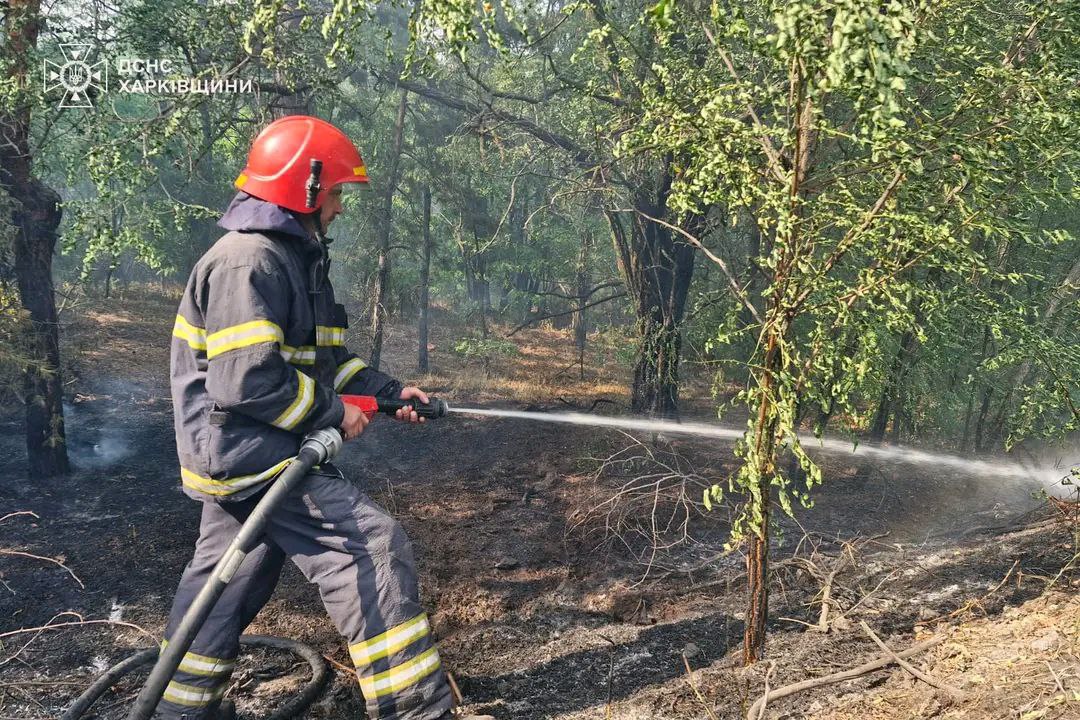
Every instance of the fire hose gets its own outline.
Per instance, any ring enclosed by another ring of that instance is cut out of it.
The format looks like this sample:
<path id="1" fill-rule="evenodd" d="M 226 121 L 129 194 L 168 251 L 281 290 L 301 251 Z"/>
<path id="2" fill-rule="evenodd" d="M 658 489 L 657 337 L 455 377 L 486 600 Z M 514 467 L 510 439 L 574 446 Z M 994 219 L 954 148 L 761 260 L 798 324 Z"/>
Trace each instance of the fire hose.
<path id="1" fill-rule="evenodd" d="M 337 428 L 323 428 L 305 436 L 298 453 L 270 485 L 216 565 L 210 576 L 186 612 L 164 648 L 143 650 L 107 670 L 66 711 L 61 720 L 78 720 L 99 697 L 129 672 L 148 663 L 156 657 L 156 661 L 126 720 L 148 720 L 158 705 L 171 679 L 211 611 L 247 555 L 258 543 L 274 512 L 293 489 L 299 485 L 312 468 L 335 457 L 342 447 L 343 437 Z M 282 720 L 299 714 L 315 700 L 329 676 L 324 659 L 314 649 L 288 639 L 257 636 L 243 636 L 242 643 L 286 648 L 307 660 L 312 667 L 312 679 L 301 693 L 271 717 Z M 425 418 L 440 418 L 448 412 L 446 401 L 433 397 L 428 404 L 415 399 L 403 400 L 351 395 L 341 395 L 343 402 L 358 407 L 370 420 L 378 411 L 392 415 L 405 407 Z"/>

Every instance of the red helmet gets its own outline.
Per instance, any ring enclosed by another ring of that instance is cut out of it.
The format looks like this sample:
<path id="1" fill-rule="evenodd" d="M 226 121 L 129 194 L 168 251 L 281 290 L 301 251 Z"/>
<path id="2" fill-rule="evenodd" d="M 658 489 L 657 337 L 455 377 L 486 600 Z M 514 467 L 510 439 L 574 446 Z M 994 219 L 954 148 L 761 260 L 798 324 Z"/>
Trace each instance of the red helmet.
<path id="1" fill-rule="evenodd" d="M 338 183 L 369 183 L 365 165 L 356 147 L 342 131 L 329 123 L 314 117 L 297 115 L 284 117 L 271 123 L 256 137 L 250 150 L 246 166 L 235 182 L 236 187 L 253 196 L 300 213 L 309 213 L 321 207 L 329 190 Z M 321 160 L 320 189 L 313 208 L 307 205 L 307 183 L 311 173 L 311 160 Z"/>

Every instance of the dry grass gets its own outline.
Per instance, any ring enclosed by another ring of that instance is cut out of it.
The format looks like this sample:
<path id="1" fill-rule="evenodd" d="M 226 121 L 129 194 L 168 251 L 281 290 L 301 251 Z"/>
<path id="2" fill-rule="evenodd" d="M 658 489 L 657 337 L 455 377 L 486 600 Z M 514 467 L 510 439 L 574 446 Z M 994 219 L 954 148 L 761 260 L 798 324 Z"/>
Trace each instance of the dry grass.
<path id="1" fill-rule="evenodd" d="M 168 392 L 168 375 L 170 340 L 181 288 L 175 287 L 163 291 L 159 286 L 132 284 L 121 297 L 106 298 L 89 296 L 74 287 L 65 288 L 61 309 L 61 338 L 66 380 L 74 382 L 76 390 L 81 388 L 79 376 L 98 379 L 109 378 L 131 382 L 164 394 Z"/>
<path id="2" fill-rule="evenodd" d="M 615 331 L 589 337 L 583 377 L 577 364 L 577 352 L 570 331 L 544 326 L 524 329 L 507 340 L 516 349 L 512 354 L 492 356 L 488 362 L 464 356 L 453 349 L 459 340 L 476 334 L 445 308 L 434 308 L 429 345 L 430 373 L 417 372 L 418 338 L 415 322 L 391 324 L 384 345 L 382 369 L 403 380 L 460 401 L 529 404 L 569 403 L 588 407 L 597 397 L 628 404 L 631 373 L 625 349 L 633 341 L 629 335 Z M 112 377 L 127 380 L 167 392 L 170 336 L 181 289 L 132 285 L 122 298 L 103 299 L 69 289 L 61 318 L 67 378 L 80 387 L 79 376 Z M 366 359 L 370 348 L 369 328 L 355 316 L 346 341 L 350 349 Z M 492 338 L 504 338 L 514 324 L 491 322 Z"/>
<path id="3" fill-rule="evenodd" d="M 971 621 L 954 629 L 948 641 L 934 651 L 924 666 L 929 674 L 966 692 L 968 699 L 955 705 L 897 671 L 884 685 L 862 695 L 847 695 L 839 698 L 837 706 L 814 716 L 818 720 L 894 720 L 898 718 L 938 718 L 945 720 L 1075 720 L 1080 717 L 1080 594 L 1074 591 L 1054 591 L 1018 607 L 1006 609 L 1000 616 Z"/>
<path id="4" fill-rule="evenodd" d="M 632 371 L 621 348 L 632 341 L 607 332 L 604 337 L 591 336 L 587 344 L 583 378 L 577 365 L 577 352 L 570 331 L 544 326 L 524 329 L 507 339 L 506 334 L 514 326 L 510 323 L 491 322 L 490 337 L 506 339 L 516 350 L 511 354 L 493 354 L 486 364 L 479 358 L 468 358 L 454 350 L 458 340 L 475 335 L 474 331 L 446 312 L 434 312 L 429 343 L 430 373 L 417 373 L 418 338 L 415 323 L 392 326 L 385 342 L 382 368 L 409 383 L 432 389 L 448 398 L 476 402 L 506 402 L 520 404 L 566 402 L 587 407 L 598 397 L 627 405 Z M 350 347 L 365 349 L 370 346 L 365 327 L 354 327 L 349 338 Z"/>

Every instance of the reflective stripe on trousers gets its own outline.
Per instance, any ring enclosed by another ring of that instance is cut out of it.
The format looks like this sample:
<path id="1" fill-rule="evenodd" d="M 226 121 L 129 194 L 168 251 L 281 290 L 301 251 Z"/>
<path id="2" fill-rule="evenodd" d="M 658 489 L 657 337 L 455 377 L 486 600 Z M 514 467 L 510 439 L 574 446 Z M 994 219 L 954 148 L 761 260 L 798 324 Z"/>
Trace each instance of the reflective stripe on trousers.
<path id="1" fill-rule="evenodd" d="M 412 548 L 401 526 L 353 484 L 339 476 L 312 473 L 273 515 L 264 540 L 247 556 L 186 655 L 156 713 L 161 720 L 206 720 L 212 718 L 228 682 L 239 650 L 238 637 L 271 596 L 286 557 L 292 559 L 308 580 L 317 584 L 326 610 L 348 643 L 369 718 L 381 720 L 438 720 L 452 707 L 450 691 L 419 598 Z M 165 633 L 169 636 L 261 495 L 244 501 L 203 504 L 202 519 L 194 556 L 183 573 Z"/>

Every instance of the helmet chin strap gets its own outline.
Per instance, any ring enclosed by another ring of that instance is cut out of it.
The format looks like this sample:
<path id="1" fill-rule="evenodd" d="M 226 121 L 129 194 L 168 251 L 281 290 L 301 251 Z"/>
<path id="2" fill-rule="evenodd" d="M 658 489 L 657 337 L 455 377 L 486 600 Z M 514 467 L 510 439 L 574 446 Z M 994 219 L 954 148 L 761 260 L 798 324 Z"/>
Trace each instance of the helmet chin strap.
<path id="1" fill-rule="evenodd" d="M 309 237 L 319 241 L 323 246 L 327 246 L 333 243 L 334 239 L 326 235 L 326 229 L 323 225 L 321 219 L 321 212 L 316 211 L 307 213 L 292 213 L 307 233 Z"/>
<path id="2" fill-rule="evenodd" d="M 313 218 L 315 229 L 315 235 L 321 244 L 325 246 L 333 242 L 333 239 L 326 236 L 325 231 L 326 230 L 323 226 L 321 218 L 321 211 L 317 211 L 313 214 Z"/>

